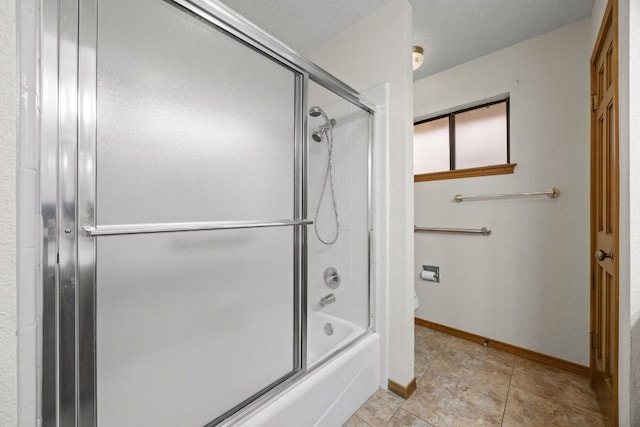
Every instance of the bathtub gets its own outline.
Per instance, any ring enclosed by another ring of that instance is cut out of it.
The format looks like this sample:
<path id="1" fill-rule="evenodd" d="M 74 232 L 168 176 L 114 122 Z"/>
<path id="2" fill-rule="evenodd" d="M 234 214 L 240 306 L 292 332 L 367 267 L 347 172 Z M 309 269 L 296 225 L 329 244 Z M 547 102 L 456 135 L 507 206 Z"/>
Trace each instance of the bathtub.
<path id="1" fill-rule="evenodd" d="M 313 312 L 308 319 L 308 339 L 309 367 L 307 373 L 284 390 L 266 401 L 259 407 L 235 421 L 232 425 L 254 427 L 333 427 L 340 426 L 378 389 L 380 381 L 380 340 L 379 335 L 340 319 L 320 312 Z M 329 337 L 324 330 L 325 323 L 332 323 L 334 333 Z M 326 358 L 347 345 L 345 350 L 326 359 Z M 348 344 L 353 339 L 357 339 L 354 343 Z"/>
<path id="2" fill-rule="evenodd" d="M 327 356 L 343 347 L 365 333 L 366 329 L 337 317 L 326 314 L 320 311 L 315 311 L 308 316 L 307 323 L 308 336 L 307 353 L 307 366 L 310 369 Z M 326 324 L 330 324 L 333 331 L 331 335 L 327 335 L 325 328 Z"/>

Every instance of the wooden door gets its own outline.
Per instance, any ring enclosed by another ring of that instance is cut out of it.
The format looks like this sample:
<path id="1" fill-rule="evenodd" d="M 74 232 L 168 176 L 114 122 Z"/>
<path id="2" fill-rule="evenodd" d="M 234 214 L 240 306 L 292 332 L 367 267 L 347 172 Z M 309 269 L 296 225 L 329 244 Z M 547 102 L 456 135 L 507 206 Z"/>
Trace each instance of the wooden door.
<path id="1" fill-rule="evenodd" d="M 591 193 L 591 335 L 591 383 L 598 397 L 602 412 L 609 420 L 609 425 L 617 426 L 618 358 L 618 227 L 619 198 L 618 109 L 618 69 L 617 0 L 609 0 L 591 59 Z"/>

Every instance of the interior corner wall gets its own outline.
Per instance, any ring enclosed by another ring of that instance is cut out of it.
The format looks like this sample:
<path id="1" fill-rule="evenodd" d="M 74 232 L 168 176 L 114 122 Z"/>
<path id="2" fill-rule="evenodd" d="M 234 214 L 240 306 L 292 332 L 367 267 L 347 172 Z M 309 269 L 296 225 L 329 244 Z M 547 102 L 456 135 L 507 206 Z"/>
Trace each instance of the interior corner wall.
<path id="1" fill-rule="evenodd" d="M 620 83 L 621 98 L 626 97 L 627 113 L 621 108 L 620 112 L 626 116 L 620 123 L 621 131 L 621 144 L 628 155 L 623 161 L 628 169 L 628 188 L 625 192 L 625 197 L 628 197 L 628 226 L 629 252 L 627 260 L 629 286 L 628 293 L 621 296 L 621 304 L 624 304 L 624 297 L 629 297 L 629 329 L 621 333 L 621 340 L 629 340 L 628 357 L 621 355 L 621 362 L 626 369 L 618 373 L 620 378 L 629 378 L 629 384 L 620 384 L 620 394 L 626 395 L 620 402 L 620 426 L 626 414 L 629 416 L 628 425 L 636 426 L 640 425 L 640 262 L 640 194 L 640 136 L 640 3 L 636 1 L 622 0 L 620 4 L 620 20 L 625 22 L 620 31 L 620 39 L 626 41 L 625 51 L 621 51 L 620 62 L 625 74 Z M 629 127 L 624 141 L 623 127 Z M 626 370 L 627 365 L 631 372 Z M 621 160 L 623 152 L 621 147 Z"/>
<path id="2" fill-rule="evenodd" d="M 432 227 L 492 228 L 492 236 L 478 236 L 422 233 L 415 236 L 415 286 L 421 302 L 417 317 L 583 365 L 589 364 L 589 144 L 589 18 L 414 82 L 414 114 L 418 118 L 506 93 L 510 95 L 510 135 L 511 163 L 517 163 L 514 174 L 415 183 L 415 221 L 418 226 Z M 560 198 L 535 197 L 453 203 L 454 194 L 475 195 L 548 190 L 552 187 L 560 188 Z M 425 282 L 418 277 L 423 264 L 440 266 L 440 283 Z"/>
<path id="3" fill-rule="evenodd" d="M 602 19 L 604 15 L 605 10 L 609 0 L 594 0 L 592 11 L 590 18 L 590 45 L 592 49 L 594 46 L 598 35 Z"/>
<path id="4" fill-rule="evenodd" d="M 619 297 L 618 316 L 619 314 L 618 340 L 618 425 L 623 426 L 630 425 L 631 405 L 631 376 L 634 370 L 631 363 L 633 358 L 631 351 L 631 322 L 630 311 L 632 302 L 630 293 L 633 285 L 632 278 L 631 248 L 632 244 L 630 215 L 631 211 L 631 168 L 632 164 L 630 154 L 630 77 L 629 70 L 630 62 L 629 15 L 630 5 L 628 0 L 618 0 L 618 47 L 619 129 L 619 206 L 618 213 L 619 217 L 618 230 L 619 234 L 618 253 L 618 271 Z"/>
<path id="5" fill-rule="evenodd" d="M 381 9 L 336 36 L 323 45 L 305 54 L 309 59 L 357 90 L 363 90 L 385 82 L 389 83 L 389 144 L 385 151 L 387 155 L 387 175 L 386 214 L 388 234 L 386 273 L 388 284 L 387 292 L 389 312 L 387 335 L 384 339 L 388 350 L 388 365 L 389 379 L 402 385 L 408 385 L 413 378 L 413 294 L 411 272 L 413 261 L 413 225 L 412 150 L 412 107 L 413 103 L 411 59 L 412 23 L 411 7 L 407 0 L 393 0 Z"/>
<path id="6" fill-rule="evenodd" d="M 12 0 L 1 0 L 0 5 L 0 75 L 0 282 L 0 425 L 12 426 L 17 424 L 17 350 L 16 275 L 16 145 L 17 111 L 16 32 L 16 2 Z"/>

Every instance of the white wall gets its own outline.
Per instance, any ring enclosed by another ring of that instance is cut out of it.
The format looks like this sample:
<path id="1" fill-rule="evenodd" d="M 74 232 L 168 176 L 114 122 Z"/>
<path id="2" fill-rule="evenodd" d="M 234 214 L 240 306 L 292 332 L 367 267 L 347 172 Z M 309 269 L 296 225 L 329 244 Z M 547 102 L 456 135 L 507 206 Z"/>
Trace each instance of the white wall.
<path id="1" fill-rule="evenodd" d="M 638 260 L 640 256 L 640 162 L 640 148 L 638 143 L 640 135 L 640 4 L 633 0 L 619 0 L 619 38 L 620 142 L 620 251 L 619 265 L 620 271 L 620 326 L 619 383 L 619 413 L 620 425 L 640 426 L 640 264 Z"/>
<path id="2" fill-rule="evenodd" d="M 590 41 L 591 51 L 588 53 L 591 54 L 597 38 L 602 20 L 608 1 L 606 0 L 594 0 L 594 3 L 590 19 Z"/>
<path id="3" fill-rule="evenodd" d="M 16 25 L 15 4 L 14 0 L 0 0 L 0 78 L 0 426 L 11 426 L 17 423 L 17 377 L 16 366 L 17 340 L 16 335 L 17 325 L 16 302 L 16 154 L 17 96 L 16 47 Z"/>
<path id="4" fill-rule="evenodd" d="M 472 228 L 487 226 L 494 231 L 490 237 L 416 233 L 414 278 L 421 305 L 417 317 L 505 342 L 584 365 L 589 363 L 589 109 L 589 20 L 586 19 L 415 82 L 414 111 L 416 118 L 502 94 L 510 93 L 511 162 L 518 164 L 513 175 L 506 175 L 415 183 L 415 220 L 417 225 Z M 562 194 L 555 200 L 545 197 L 453 203 L 454 194 L 473 195 L 545 190 L 558 187 Z M 441 283 L 435 284 L 418 279 L 422 264 L 440 265 Z"/>
<path id="5" fill-rule="evenodd" d="M 630 426 L 631 401 L 630 395 L 631 389 L 631 327 L 630 312 L 631 268 L 630 257 L 631 253 L 630 192 L 630 173 L 629 110 L 630 105 L 629 66 L 629 2 L 625 0 L 618 0 L 618 26 L 619 116 L 619 178 L 620 182 L 619 195 L 619 245 L 618 249 L 619 313 L 619 345 L 618 368 L 618 400 L 619 426 Z"/>
<path id="6" fill-rule="evenodd" d="M 389 236 L 387 248 L 388 259 L 389 323 L 387 346 L 389 350 L 389 378 L 402 385 L 408 385 L 413 378 L 413 345 L 412 282 L 410 274 L 413 258 L 412 226 L 413 222 L 413 213 L 409 207 L 413 205 L 412 182 L 412 90 L 411 51 L 412 31 L 411 8 L 407 0 L 393 0 L 389 4 L 330 40 L 322 46 L 306 54 L 310 59 L 359 91 L 388 81 L 390 90 L 389 117 L 390 146 L 387 151 L 388 192 L 386 196 L 388 209 L 386 217 L 389 228 Z"/>

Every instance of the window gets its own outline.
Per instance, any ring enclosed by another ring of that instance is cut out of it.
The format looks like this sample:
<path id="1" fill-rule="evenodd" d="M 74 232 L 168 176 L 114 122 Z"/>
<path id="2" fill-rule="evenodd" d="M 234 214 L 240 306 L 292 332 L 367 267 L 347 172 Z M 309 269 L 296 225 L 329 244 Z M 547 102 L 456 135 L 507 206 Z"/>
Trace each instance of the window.
<path id="1" fill-rule="evenodd" d="M 512 173 L 516 164 L 510 164 L 509 139 L 509 99 L 505 99 L 464 109 L 418 122 L 414 125 L 414 181 L 420 181 Z"/>

